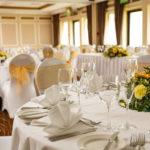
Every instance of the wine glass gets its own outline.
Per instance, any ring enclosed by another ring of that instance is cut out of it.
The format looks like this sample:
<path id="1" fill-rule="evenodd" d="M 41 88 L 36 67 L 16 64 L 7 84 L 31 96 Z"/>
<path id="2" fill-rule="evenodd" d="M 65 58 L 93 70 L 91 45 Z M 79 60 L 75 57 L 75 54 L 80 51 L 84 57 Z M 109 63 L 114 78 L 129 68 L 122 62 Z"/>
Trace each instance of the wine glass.
<path id="1" fill-rule="evenodd" d="M 68 101 L 68 97 L 69 97 L 68 91 L 69 91 L 72 85 L 73 81 L 73 69 L 69 68 L 60 68 L 58 71 L 58 82 L 60 86 L 61 87 L 63 92 L 65 93 L 66 97 L 66 101 Z"/>
<path id="2" fill-rule="evenodd" d="M 135 126 L 130 124 L 129 121 L 129 106 L 131 101 L 134 94 L 134 85 L 133 88 L 130 92 L 126 86 L 121 86 L 120 89 L 119 98 L 118 97 L 119 102 L 121 98 L 123 101 L 124 99 L 125 105 L 124 107 L 126 108 L 126 119 L 125 123 L 121 126 L 121 129 L 123 129 L 127 130 L 135 128 Z"/>
<path id="3" fill-rule="evenodd" d="M 104 45 L 98 45 L 97 48 L 98 52 L 100 52 L 100 53 L 104 51 Z"/>
<path id="4" fill-rule="evenodd" d="M 136 72 L 138 67 L 137 66 L 137 59 L 133 58 L 128 58 L 125 65 L 124 70 L 126 76 L 126 80 L 129 81 L 132 76 L 134 76 L 135 72 Z"/>
<path id="5" fill-rule="evenodd" d="M 118 92 L 118 76 L 116 75 L 110 76 L 111 75 L 107 75 L 105 76 L 106 78 L 104 78 L 104 75 L 103 78 L 104 79 L 112 79 L 110 80 L 105 80 L 103 83 L 103 87 L 98 93 L 99 99 L 103 101 L 102 102 L 106 105 L 107 111 L 107 124 L 105 128 L 103 129 L 108 130 L 112 130 L 110 118 L 110 109 L 111 105 L 115 100 L 117 98 Z M 106 76 L 107 76 L 109 77 L 106 77 Z"/>

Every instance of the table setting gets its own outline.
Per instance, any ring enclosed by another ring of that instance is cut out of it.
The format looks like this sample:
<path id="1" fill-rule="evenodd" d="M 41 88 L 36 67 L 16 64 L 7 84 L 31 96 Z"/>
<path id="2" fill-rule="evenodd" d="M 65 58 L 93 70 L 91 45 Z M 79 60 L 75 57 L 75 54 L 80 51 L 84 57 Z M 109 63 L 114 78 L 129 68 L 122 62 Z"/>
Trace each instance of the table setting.
<path id="1" fill-rule="evenodd" d="M 75 71 L 67 69 L 68 70 L 59 71 L 58 80 L 59 78 L 59 85 L 54 85 L 45 90 L 43 95 L 32 98 L 31 101 L 22 106 L 17 112 L 14 121 L 12 140 L 12 150 L 22 150 L 29 149 L 43 150 L 47 149 L 62 150 L 70 149 L 77 150 L 131 150 L 141 149 L 148 150 L 150 138 L 150 129 L 148 121 L 150 118 L 148 112 L 138 112 L 138 111 L 129 109 L 129 105 L 134 94 L 134 92 L 131 93 L 131 97 L 126 102 L 127 108 L 120 104 L 120 99 L 125 99 L 125 90 L 121 87 L 124 86 L 123 82 L 119 80 L 118 76 L 109 76 L 106 78 L 111 78 L 111 82 L 107 82 L 102 75 L 98 75 L 93 67 L 88 70 L 82 70 L 82 76 L 79 82 L 75 77 Z M 64 74 L 68 73 L 68 80 L 62 78 Z M 130 74 L 134 73 L 136 71 L 131 69 Z M 128 75 L 126 79 L 130 79 Z M 135 87 L 131 90 L 134 91 Z M 131 125 L 128 128 L 127 125 Z M 17 136 L 18 140 L 15 140 Z M 93 66 L 93 64 L 88 66 Z M 127 75 L 129 73 L 128 69 Z"/>

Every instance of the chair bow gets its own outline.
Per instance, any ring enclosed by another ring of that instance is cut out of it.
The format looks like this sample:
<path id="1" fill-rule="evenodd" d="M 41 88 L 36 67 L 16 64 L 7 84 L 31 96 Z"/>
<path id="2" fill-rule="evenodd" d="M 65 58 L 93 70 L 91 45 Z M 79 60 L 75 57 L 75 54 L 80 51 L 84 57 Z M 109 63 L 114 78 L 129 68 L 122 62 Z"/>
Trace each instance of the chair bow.
<path id="1" fill-rule="evenodd" d="M 35 63 L 33 63 L 23 66 L 16 66 L 16 65 L 11 63 L 9 66 L 10 74 L 11 78 L 13 78 L 17 80 L 17 92 L 20 93 L 21 91 L 21 85 L 28 85 L 30 82 L 30 74 L 34 73 Z"/>

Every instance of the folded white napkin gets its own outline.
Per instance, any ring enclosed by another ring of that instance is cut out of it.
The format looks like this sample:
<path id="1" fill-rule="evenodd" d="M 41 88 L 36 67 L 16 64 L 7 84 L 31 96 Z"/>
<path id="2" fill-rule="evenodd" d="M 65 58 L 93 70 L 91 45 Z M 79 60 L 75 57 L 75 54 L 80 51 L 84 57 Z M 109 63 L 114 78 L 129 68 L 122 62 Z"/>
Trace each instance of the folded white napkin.
<path id="1" fill-rule="evenodd" d="M 36 126 L 48 126 L 50 123 L 49 117 L 48 116 L 44 116 L 46 117 L 43 117 L 39 119 L 35 119 L 31 121 L 31 125 Z"/>
<path id="2" fill-rule="evenodd" d="M 76 105 L 71 105 L 67 102 L 65 101 L 61 101 L 49 111 L 48 115 L 51 121 L 51 124 L 43 130 L 45 131 L 51 134 L 51 135 L 55 135 L 60 133 L 71 128 L 73 126 L 78 123 L 81 118 L 81 112 L 80 108 Z"/>
<path id="3" fill-rule="evenodd" d="M 89 81 L 88 87 L 90 92 L 97 92 L 101 90 L 102 89 L 103 81 L 103 80 L 102 76 L 97 76 L 99 75 L 95 73 L 94 75 L 93 73 L 93 78 L 90 80 Z"/>
<path id="4" fill-rule="evenodd" d="M 61 90 L 59 86 L 58 85 L 54 85 L 49 88 L 45 90 L 45 94 L 37 97 L 32 98 L 31 101 L 34 102 L 41 104 L 42 106 L 50 108 L 58 103 L 58 101 L 64 100 L 65 98 L 65 96 L 62 92 L 61 94 Z"/>

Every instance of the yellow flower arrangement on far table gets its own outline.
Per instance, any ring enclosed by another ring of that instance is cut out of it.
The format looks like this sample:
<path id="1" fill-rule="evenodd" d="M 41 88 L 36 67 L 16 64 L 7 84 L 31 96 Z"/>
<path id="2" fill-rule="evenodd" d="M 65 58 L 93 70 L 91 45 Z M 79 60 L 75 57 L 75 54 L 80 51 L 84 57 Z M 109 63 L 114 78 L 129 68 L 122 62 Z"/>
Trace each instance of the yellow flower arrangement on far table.
<path id="1" fill-rule="evenodd" d="M 104 53 L 102 54 L 106 57 L 111 57 L 109 58 L 115 57 L 119 57 L 130 56 L 130 55 L 126 50 L 119 46 L 114 46 L 110 47 L 107 51 L 102 52 Z"/>
<path id="2" fill-rule="evenodd" d="M 3 51 L 0 51 L 0 63 L 4 62 L 8 57 Z"/>

